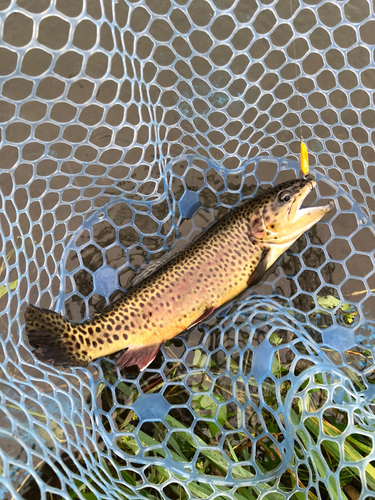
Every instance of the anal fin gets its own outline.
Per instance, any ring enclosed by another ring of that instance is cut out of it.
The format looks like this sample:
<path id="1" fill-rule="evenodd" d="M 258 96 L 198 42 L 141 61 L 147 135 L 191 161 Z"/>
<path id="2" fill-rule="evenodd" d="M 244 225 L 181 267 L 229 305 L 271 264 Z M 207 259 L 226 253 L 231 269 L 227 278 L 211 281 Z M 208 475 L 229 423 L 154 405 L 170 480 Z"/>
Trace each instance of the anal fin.
<path id="1" fill-rule="evenodd" d="M 153 344 L 146 346 L 134 348 L 128 348 L 117 361 L 114 368 L 119 368 L 120 370 L 126 367 L 137 365 L 142 372 L 154 359 L 158 353 L 162 344 L 160 343 L 156 344 Z"/>

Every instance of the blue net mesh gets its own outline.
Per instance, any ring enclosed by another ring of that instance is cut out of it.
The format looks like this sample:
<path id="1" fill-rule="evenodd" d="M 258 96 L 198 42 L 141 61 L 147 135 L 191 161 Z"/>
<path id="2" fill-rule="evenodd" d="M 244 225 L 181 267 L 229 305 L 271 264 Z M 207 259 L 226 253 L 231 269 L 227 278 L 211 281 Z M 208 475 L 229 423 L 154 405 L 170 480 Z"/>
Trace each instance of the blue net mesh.
<path id="1" fill-rule="evenodd" d="M 257 2 L 249 0 L 112 0 L 0 0 L 1 39 L 0 44 L 0 311 L 1 344 L 0 413 L 0 498 L 51 499 L 171 499 L 206 498 L 243 500 L 368 499 L 375 497 L 374 401 L 375 289 L 374 258 L 375 170 L 373 93 L 375 73 L 372 57 L 375 28 L 372 3 L 365 0 L 330 2 L 287 0 Z M 299 176 L 298 154 L 301 136 L 307 143 L 318 187 L 306 202 L 323 204 L 332 198 L 336 208 L 292 246 L 262 283 L 223 307 L 213 318 L 165 344 L 147 371 L 113 372 L 115 356 L 96 361 L 89 369 L 57 369 L 34 360 L 24 334 L 23 315 L 27 303 L 54 309 L 74 321 L 83 321 L 128 290 L 138 272 L 180 250 L 209 224 L 268 185 Z"/>

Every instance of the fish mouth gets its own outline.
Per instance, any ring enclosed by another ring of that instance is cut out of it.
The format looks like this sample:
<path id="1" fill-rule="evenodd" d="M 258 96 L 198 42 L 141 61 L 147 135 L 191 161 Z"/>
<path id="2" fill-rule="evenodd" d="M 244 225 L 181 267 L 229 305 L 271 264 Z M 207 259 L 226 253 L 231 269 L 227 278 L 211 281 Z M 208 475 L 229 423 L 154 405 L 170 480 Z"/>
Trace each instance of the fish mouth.
<path id="1" fill-rule="evenodd" d="M 288 216 L 288 221 L 292 222 L 296 222 L 302 219 L 306 222 L 306 226 L 310 226 L 319 221 L 324 215 L 332 210 L 334 206 L 334 202 L 330 201 L 327 205 L 311 207 L 302 207 L 302 205 L 309 193 L 314 189 L 316 185 L 316 181 L 313 179 L 309 179 L 309 181 L 302 189 L 302 196 L 294 201 L 290 209 Z"/>

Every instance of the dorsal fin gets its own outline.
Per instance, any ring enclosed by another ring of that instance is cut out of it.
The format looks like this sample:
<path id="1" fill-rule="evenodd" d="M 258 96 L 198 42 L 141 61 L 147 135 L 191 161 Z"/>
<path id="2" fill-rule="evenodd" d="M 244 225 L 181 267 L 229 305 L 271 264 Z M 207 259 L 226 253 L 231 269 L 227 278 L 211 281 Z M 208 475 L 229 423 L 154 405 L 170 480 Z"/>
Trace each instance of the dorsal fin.
<path id="1" fill-rule="evenodd" d="M 155 272 L 161 267 L 165 265 L 169 262 L 187 249 L 191 245 L 187 243 L 184 247 L 171 255 L 169 251 L 166 257 L 162 257 L 161 259 L 151 263 L 145 265 L 133 278 L 130 283 L 130 288 L 135 286 Z"/>
<path id="2" fill-rule="evenodd" d="M 161 267 L 185 251 L 195 243 L 202 235 L 202 233 L 194 236 L 194 238 L 190 241 L 185 243 L 183 247 L 171 255 L 170 251 L 166 257 L 162 257 L 161 259 L 146 265 L 134 276 L 130 283 L 129 289 L 137 285 L 156 271 Z M 215 221 L 213 221 L 203 232 L 203 234 L 206 234 L 208 229 L 213 225 Z"/>
<path id="3" fill-rule="evenodd" d="M 170 257 L 165 258 L 167 259 L 156 261 L 144 266 L 133 278 L 130 283 L 130 287 L 133 287 L 137 285 L 142 281 L 153 273 L 158 269 L 170 259 Z"/>

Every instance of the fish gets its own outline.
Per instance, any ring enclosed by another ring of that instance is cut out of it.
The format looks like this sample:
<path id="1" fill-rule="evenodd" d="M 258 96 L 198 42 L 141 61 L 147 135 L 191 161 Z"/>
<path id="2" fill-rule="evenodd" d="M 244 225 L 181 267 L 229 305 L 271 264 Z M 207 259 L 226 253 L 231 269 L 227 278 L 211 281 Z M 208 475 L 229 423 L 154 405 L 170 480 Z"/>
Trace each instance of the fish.
<path id="1" fill-rule="evenodd" d="M 302 208 L 302 203 L 316 185 L 314 178 L 292 179 L 270 188 L 231 211 L 210 227 L 194 242 L 140 280 L 121 298 L 93 317 L 81 323 L 73 323 L 56 312 L 30 305 L 25 310 L 26 333 L 34 354 L 39 361 L 58 366 L 86 366 L 96 359 L 126 349 L 116 362 L 115 369 L 123 369 L 136 364 L 141 372 L 153 361 L 163 343 L 208 318 L 214 311 L 249 287 L 257 285 L 276 260 L 304 233 L 333 208 L 333 202 L 320 206 Z"/>

